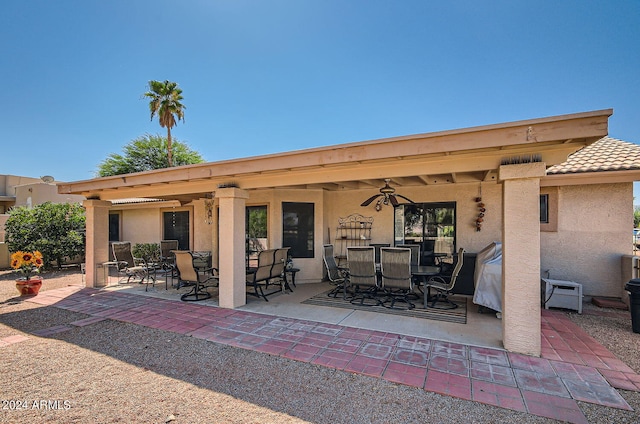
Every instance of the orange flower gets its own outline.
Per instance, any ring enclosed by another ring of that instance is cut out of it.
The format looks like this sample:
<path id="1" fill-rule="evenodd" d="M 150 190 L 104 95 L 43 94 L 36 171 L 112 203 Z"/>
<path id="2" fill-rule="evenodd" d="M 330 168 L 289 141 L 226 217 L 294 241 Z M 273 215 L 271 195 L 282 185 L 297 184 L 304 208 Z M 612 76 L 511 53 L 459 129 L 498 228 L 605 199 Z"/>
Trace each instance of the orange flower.
<path id="1" fill-rule="evenodd" d="M 29 252 L 18 251 L 11 255 L 11 267 L 25 274 L 25 275 L 28 280 L 32 273 L 37 273 L 44 264 L 42 257 L 42 255 L 39 251 Z"/>

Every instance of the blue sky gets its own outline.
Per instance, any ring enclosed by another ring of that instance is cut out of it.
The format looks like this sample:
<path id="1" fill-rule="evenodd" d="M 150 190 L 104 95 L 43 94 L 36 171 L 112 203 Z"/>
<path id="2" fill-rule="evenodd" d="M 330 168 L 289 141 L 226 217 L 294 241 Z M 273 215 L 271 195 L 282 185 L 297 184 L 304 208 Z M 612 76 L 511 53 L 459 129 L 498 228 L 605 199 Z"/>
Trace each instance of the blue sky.
<path id="1" fill-rule="evenodd" d="M 399 0 L 173 0 L 33 0 L 4 2 L 0 19 L 0 74 L 6 86 L 2 91 L 2 159 L 0 173 L 31 176 L 52 175 L 61 182 L 93 178 L 98 164 L 111 153 L 120 153 L 126 143 L 145 134 L 166 134 L 156 119 L 150 121 L 147 102 L 142 96 L 150 79 L 176 81 L 184 91 L 185 121 L 174 128 L 172 134 L 211 161 L 343 143 L 610 108 L 614 108 L 609 135 L 640 144 L 640 1 L 451 1 L 443 2 Z"/>

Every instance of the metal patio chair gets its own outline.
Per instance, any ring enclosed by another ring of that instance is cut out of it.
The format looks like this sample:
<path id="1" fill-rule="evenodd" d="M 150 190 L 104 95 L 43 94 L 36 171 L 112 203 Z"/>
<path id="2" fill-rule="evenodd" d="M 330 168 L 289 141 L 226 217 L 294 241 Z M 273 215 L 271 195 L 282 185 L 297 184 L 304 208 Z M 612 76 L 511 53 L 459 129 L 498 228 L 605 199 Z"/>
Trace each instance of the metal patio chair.
<path id="1" fill-rule="evenodd" d="M 402 302 L 406 304 L 408 309 L 412 309 L 416 306 L 410 300 L 408 296 L 414 294 L 413 291 L 414 286 L 411 268 L 411 248 L 381 248 L 381 260 L 382 288 L 387 296 L 383 301 L 383 306 L 393 309 L 401 309 L 395 307 L 396 302 Z"/>
<path id="2" fill-rule="evenodd" d="M 124 242 L 112 242 L 112 250 L 115 262 L 117 262 L 118 273 L 122 276 L 126 277 L 126 283 L 130 283 L 132 279 L 140 284 L 144 283 L 145 279 L 148 281 L 144 291 L 147 291 L 150 280 L 152 280 L 154 285 L 156 280 L 149 275 L 149 268 L 146 262 L 143 258 L 136 258 L 133 256 L 131 242 L 126 241 Z"/>
<path id="3" fill-rule="evenodd" d="M 178 273 L 178 277 L 180 284 L 184 283 L 193 284 L 192 289 L 187 293 L 181 295 L 181 300 L 186 301 L 198 301 L 207 299 L 212 296 L 206 289 L 212 286 L 218 286 L 217 268 L 196 269 L 193 262 L 193 254 L 189 251 L 185 251 L 175 250 L 171 252 L 175 255 L 175 262 Z M 207 284 L 212 281 L 214 284 Z"/>
<path id="4" fill-rule="evenodd" d="M 325 244 L 323 247 L 323 259 L 327 272 L 328 280 L 336 287 L 328 293 L 328 296 L 336 298 L 335 297 L 342 292 L 344 300 L 346 297 L 346 292 L 348 284 L 348 270 L 337 265 L 334 254 L 334 246 L 331 244 Z"/>
<path id="5" fill-rule="evenodd" d="M 375 247 L 356 247 L 352 246 L 347 248 L 347 260 L 349 267 L 349 286 L 353 288 L 353 296 L 350 301 L 353 304 L 357 304 L 367 306 L 376 306 L 380 304 L 380 300 L 376 297 L 379 287 L 375 259 Z M 373 301 L 365 304 L 365 300 Z"/>
<path id="6" fill-rule="evenodd" d="M 452 272 L 450 275 L 442 274 L 428 278 L 430 279 L 425 284 L 426 288 L 424 302 L 425 307 L 429 307 L 439 309 L 454 309 L 458 307 L 457 303 L 452 302 L 448 297 L 454 287 L 463 264 L 464 258 L 464 249 L 460 248 L 458 252 L 456 263 Z M 432 287 L 436 292 L 432 297 L 430 293 Z M 441 306 L 435 306 L 439 304 Z"/>
<path id="7" fill-rule="evenodd" d="M 175 256 L 172 252 L 179 249 L 179 240 L 160 240 L 160 267 L 164 275 L 165 279 L 165 289 L 169 288 L 168 287 L 168 280 L 171 279 L 172 287 L 174 278 L 177 278 L 177 270 L 175 264 Z"/>

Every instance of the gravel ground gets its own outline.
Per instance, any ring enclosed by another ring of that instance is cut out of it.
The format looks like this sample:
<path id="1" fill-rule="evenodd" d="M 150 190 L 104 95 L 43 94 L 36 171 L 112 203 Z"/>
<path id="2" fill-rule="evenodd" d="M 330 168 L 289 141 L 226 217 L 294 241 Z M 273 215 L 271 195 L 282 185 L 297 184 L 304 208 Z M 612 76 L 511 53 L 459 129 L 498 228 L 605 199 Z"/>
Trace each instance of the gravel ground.
<path id="1" fill-rule="evenodd" d="M 235 348 L 149 328 L 107 320 L 84 327 L 76 327 L 49 338 L 30 336 L 31 331 L 69 323 L 88 316 L 51 307 L 41 307 L 15 299 L 14 273 L 0 271 L 0 338 L 16 335 L 28 336 L 27 340 L 0 348 L 0 365 L 2 372 L 0 422 L 23 423 L 45 422 L 84 423 L 134 422 L 139 423 L 386 423 L 390 422 L 453 423 L 549 423 L 553 420 L 427 392 L 377 379 Z M 609 316 L 595 316 L 587 312 L 599 309 L 585 304 L 585 315 L 570 314 L 573 320 L 633 368 L 640 372 L 640 335 L 631 333 L 629 313 L 607 312 Z M 640 423 L 639 413 L 579 403 L 590 423 Z M 42 291 L 81 283 L 80 273 L 75 271 L 46 273 Z M 640 394 L 621 390 L 622 395 L 636 411 L 640 411 Z M 26 401 L 28 408 L 16 410 L 16 403 L 11 401 Z"/>

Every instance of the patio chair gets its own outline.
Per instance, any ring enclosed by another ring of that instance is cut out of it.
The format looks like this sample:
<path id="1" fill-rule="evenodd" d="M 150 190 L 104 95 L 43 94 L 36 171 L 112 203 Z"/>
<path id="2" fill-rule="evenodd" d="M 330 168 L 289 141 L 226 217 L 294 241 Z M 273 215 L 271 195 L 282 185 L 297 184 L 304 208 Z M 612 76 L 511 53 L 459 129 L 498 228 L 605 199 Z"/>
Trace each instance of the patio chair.
<path id="1" fill-rule="evenodd" d="M 175 257 L 172 251 L 175 251 L 179 249 L 179 240 L 160 240 L 160 266 L 164 274 L 165 278 L 165 289 L 169 288 L 168 287 L 168 281 L 170 277 L 173 285 L 173 279 L 177 277 L 177 271 L 175 265 Z"/>
<path id="2" fill-rule="evenodd" d="M 192 289 L 187 293 L 181 295 L 181 300 L 186 301 L 198 301 L 207 299 L 212 296 L 206 289 L 212 286 L 218 286 L 218 282 L 217 269 L 213 268 L 209 268 L 197 270 L 193 262 L 193 254 L 189 251 L 174 250 L 175 262 L 178 273 L 178 278 L 180 283 L 188 283 L 193 284 Z M 213 280 L 214 284 L 207 284 Z"/>
<path id="3" fill-rule="evenodd" d="M 376 264 L 379 264 L 380 262 L 380 249 L 383 247 L 390 247 L 390 244 L 388 243 L 375 243 L 377 244 L 372 243 L 368 245 L 371 246 L 375 248 L 375 260 Z"/>
<path id="4" fill-rule="evenodd" d="M 350 301 L 353 304 L 357 304 L 367 306 L 376 306 L 380 304 L 380 300 L 375 297 L 379 288 L 375 259 L 375 247 L 347 247 L 347 261 L 349 265 L 349 285 L 354 288 L 354 294 Z M 374 300 L 369 303 L 365 303 L 365 300 Z"/>
<path id="5" fill-rule="evenodd" d="M 428 278 L 430 279 L 425 283 L 426 291 L 424 299 L 424 306 L 439 309 L 454 309 L 459 306 L 448 298 L 448 296 L 453 290 L 464 261 L 464 249 L 460 248 L 458 252 L 456 263 L 451 274 L 450 275 L 442 274 Z M 431 288 L 435 289 L 436 293 L 431 297 Z"/>
<path id="6" fill-rule="evenodd" d="M 331 244 L 325 244 L 323 247 L 323 259 L 327 272 L 328 280 L 336 287 L 328 293 L 328 296 L 336 298 L 338 294 L 342 292 L 344 300 L 346 297 L 346 288 L 348 284 L 348 270 L 337 265 L 334 254 L 334 246 Z"/>
<path id="7" fill-rule="evenodd" d="M 395 307 L 396 302 L 402 302 L 408 306 L 402 309 L 412 309 L 416 306 L 410 300 L 408 296 L 413 294 L 413 279 L 411 269 L 411 249 L 394 247 L 396 248 L 381 248 L 381 255 L 382 287 L 387 297 L 382 302 L 383 306 L 392 309 L 401 309 Z"/>
<path id="8" fill-rule="evenodd" d="M 253 292 L 246 293 L 257 297 L 261 297 L 268 302 L 267 296 L 281 292 L 290 287 L 286 283 L 284 275 L 284 269 L 289 247 L 263 250 L 259 252 L 256 267 L 247 268 L 246 273 L 246 285 L 253 288 Z M 281 284 L 281 290 L 274 290 L 264 293 L 270 284 Z"/>
<path id="9" fill-rule="evenodd" d="M 118 273 L 126 277 L 126 283 L 130 283 L 132 278 L 141 284 L 147 279 L 146 292 L 151 279 L 155 285 L 155 279 L 150 278 L 148 265 L 143 258 L 136 258 L 133 256 L 131 242 L 125 241 L 127 242 L 112 242 L 112 250 L 115 262 L 117 262 Z"/>
<path id="10" fill-rule="evenodd" d="M 402 248 L 407 248 L 411 250 L 411 267 L 419 267 L 421 260 L 421 249 L 420 244 L 413 243 L 411 244 L 400 244 L 395 247 Z M 414 284 L 420 291 L 420 282 L 418 278 L 414 276 Z M 414 299 L 418 299 L 419 297 L 417 294 L 413 293 Z"/>
<path id="11" fill-rule="evenodd" d="M 407 248 L 411 250 L 411 266 L 416 266 L 420 265 L 420 253 L 421 249 L 419 244 L 400 244 L 395 246 L 398 248 Z"/>
<path id="12" fill-rule="evenodd" d="M 160 258 L 162 265 L 163 263 L 163 268 L 169 268 L 174 265 L 175 261 L 174 255 L 172 251 L 175 251 L 179 249 L 179 240 L 160 240 Z"/>
<path id="13" fill-rule="evenodd" d="M 292 292 L 293 291 L 289 285 L 286 278 L 285 272 L 285 268 L 288 257 L 288 253 L 290 249 L 290 247 L 277 248 L 274 254 L 274 260 L 273 267 L 271 272 L 272 276 L 281 277 L 279 280 L 282 285 L 282 290 L 283 292 L 287 289 Z M 268 281 L 267 286 L 268 287 L 270 281 Z"/>
<path id="14" fill-rule="evenodd" d="M 440 264 L 436 261 L 435 250 L 435 240 L 428 239 L 423 241 L 422 246 L 422 252 L 421 265 L 431 266 L 435 266 Z"/>

